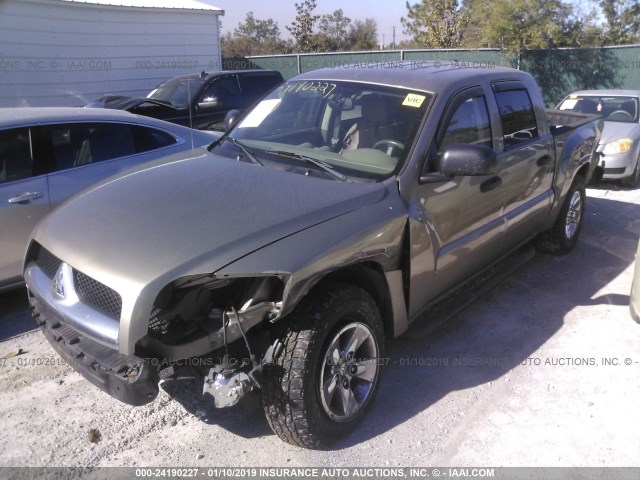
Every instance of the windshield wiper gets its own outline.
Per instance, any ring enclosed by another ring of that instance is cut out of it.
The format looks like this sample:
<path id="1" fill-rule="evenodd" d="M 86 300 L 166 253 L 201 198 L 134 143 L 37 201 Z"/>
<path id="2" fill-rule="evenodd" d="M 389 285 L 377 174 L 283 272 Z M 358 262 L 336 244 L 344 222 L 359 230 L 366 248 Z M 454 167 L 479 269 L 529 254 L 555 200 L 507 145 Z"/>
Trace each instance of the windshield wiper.
<path id="1" fill-rule="evenodd" d="M 227 135 L 224 135 L 212 143 L 209 147 L 209 151 L 211 151 L 211 148 L 225 141 L 228 141 L 239 148 L 244 154 L 252 163 L 257 164 L 261 166 L 265 166 L 262 162 L 255 157 L 254 153 L 241 143 L 234 138 Z"/>
<path id="2" fill-rule="evenodd" d="M 326 163 L 304 155 L 296 153 L 285 151 L 272 150 L 268 150 L 264 152 L 269 155 L 298 159 L 314 165 L 331 175 L 333 177 L 341 181 L 350 181 L 346 176 L 334 170 L 333 167 Z"/>

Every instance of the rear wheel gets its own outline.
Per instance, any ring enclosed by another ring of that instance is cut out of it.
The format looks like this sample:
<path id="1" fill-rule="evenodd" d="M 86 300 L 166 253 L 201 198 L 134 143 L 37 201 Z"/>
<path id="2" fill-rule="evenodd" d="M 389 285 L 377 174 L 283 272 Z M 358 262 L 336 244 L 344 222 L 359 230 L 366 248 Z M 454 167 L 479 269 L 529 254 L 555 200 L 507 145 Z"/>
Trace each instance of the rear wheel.
<path id="1" fill-rule="evenodd" d="M 584 178 L 578 174 L 575 179 L 566 197 L 565 201 L 553 226 L 549 231 L 542 234 L 536 239 L 535 244 L 536 248 L 542 252 L 556 254 L 563 254 L 569 252 L 576 244 L 583 225 L 586 194 Z"/>
<path id="2" fill-rule="evenodd" d="M 265 372 L 262 389 L 265 414 L 273 431 L 285 442 L 307 448 L 325 448 L 352 429 L 363 417 L 377 390 L 384 337 L 379 309 L 370 295 L 360 288 L 349 285 L 333 285 L 311 294 L 294 312 L 291 325 L 281 338 L 284 348 Z"/>

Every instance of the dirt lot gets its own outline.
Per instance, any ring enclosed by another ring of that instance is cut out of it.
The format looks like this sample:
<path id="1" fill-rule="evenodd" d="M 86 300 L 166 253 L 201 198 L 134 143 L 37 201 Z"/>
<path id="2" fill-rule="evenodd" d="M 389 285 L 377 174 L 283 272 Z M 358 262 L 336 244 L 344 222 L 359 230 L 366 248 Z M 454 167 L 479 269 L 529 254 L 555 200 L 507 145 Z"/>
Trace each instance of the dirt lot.
<path id="1" fill-rule="evenodd" d="M 187 382 L 166 383 L 155 403 L 136 408 L 121 404 L 85 381 L 55 355 L 27 315 L 24 291 L 0 294 L 0 357 L 20 351 L 20 355 L 0 361 L 0 466 L 431 466 L 640 466 L 640 327 L 628 315 L 628 298 L 635 251 L 640 233 L 640 191 L 604 187 L 588 190 L 588 212 L 581 240 L 574 253 L 560 257 L 537 255 L 489 292 L 435 331 L 428 324 L 443 312 L 434 312 L 392 344 L 379 395 L 364 424 L 329 452 L 310 451 L 283 444 L 272 434 L 264 418 L 258 397 L 250 397 L 231 409 L 216 410 L 200 396 L 201 386 Z M 97 429 L 96 443 L 89 442 L 88 431 Z"/>

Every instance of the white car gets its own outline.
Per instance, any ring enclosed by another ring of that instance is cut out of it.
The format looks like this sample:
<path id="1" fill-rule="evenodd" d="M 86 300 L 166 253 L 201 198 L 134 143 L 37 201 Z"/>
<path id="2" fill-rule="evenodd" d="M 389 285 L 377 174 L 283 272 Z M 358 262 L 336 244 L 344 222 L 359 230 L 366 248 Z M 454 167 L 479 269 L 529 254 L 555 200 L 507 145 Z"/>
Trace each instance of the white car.
<path id="1" fill-rule="evenodd" d="M 58 107 L 52 108 L 0 108 L 0 226 L 0 291 L 22 284 L 22 265 L 29 236 L 35 225 L 53 208 L 68 198 L 95 183 L 126 169 L 158 158 L 209 144 L 219 137 L 217 133 L 199 131 L 155 119 L 115 110 Z"/>

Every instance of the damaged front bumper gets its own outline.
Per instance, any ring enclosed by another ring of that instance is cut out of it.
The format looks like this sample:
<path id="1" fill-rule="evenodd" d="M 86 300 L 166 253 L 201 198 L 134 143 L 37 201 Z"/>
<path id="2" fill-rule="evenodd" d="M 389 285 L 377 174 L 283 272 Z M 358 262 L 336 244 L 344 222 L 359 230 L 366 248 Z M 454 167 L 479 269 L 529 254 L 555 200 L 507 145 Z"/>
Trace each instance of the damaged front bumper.
<path id="1" fill-rule="evenodd" d="M 122 355 L 118 351 L 100 344 L 88 338 L 62 322 L 56 311 L 49 308 L 46 304 L 30 293 L 29 298 L 31 306 L 32 315 L 37 322 L 46 338 L 58 354 L 73 368 L 80 373 L 93 384 L 120 401 L 131 405 L 138 406 L 152 402 L 158 394 L 158 382 L 156 368 L 145 360 L 136 356 Z"/>

